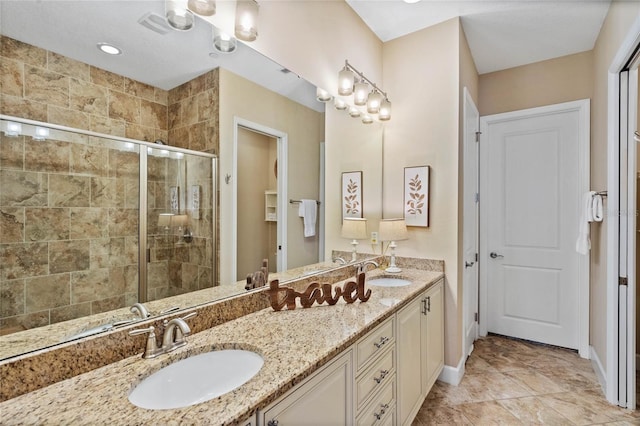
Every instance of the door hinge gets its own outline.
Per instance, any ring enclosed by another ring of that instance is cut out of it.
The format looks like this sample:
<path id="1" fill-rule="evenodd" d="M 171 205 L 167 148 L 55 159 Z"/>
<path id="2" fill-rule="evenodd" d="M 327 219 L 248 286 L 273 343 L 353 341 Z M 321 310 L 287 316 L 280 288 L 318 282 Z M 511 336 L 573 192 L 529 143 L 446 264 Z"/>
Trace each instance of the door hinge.
<path id="1" fill-rule="evenodd" d="M 475 261 L 478 262 L 479 260 L 479 254 L 477 253 L 475 253 Z"/>
<path id="2" fill-rule="evenodd" d="M 619 285 L 622 286 L 626 286 L 628 285 L 628 281 L 627 277 L 619 277 Z"/>
<path id="3" fill-rule="evenodd" d="M 475 132 L 475 138 L 476 142 L 480 142 L 480 135 L 483 133 L 479 131 L 477 132 Z"/>
<path id="4" fill-rule="evenodd" d="M 478 203 L 479 203 L 480 199 L 480 197 L 479 193 L 475 193 L 475 202 Z"/>
<path id="5" fill-rule="evenodd" d="M 478 313 L 476 313 L 478 312 L 474 313 L 474 318 L 475 322 L 478 322 Z"/>

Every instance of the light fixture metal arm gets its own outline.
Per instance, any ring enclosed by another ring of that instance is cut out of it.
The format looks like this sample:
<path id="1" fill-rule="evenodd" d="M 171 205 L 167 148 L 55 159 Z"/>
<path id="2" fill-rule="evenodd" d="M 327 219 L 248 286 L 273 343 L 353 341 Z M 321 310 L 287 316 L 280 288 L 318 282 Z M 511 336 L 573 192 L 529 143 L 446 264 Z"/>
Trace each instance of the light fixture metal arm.
<path id="1" fill-rule="evenodd" d="M 384 96 L 385 99 L 387 99 L 387 93 L 385 92 L 377 86 L 374 82 L 369 79 L 361 72 L 356 69 L 353 65 L 349 64 L 348 60 L 345 60 L 345 67 L 355 73 L 359 77 L 373 87 L 373 89 L 380 93 Z"/>

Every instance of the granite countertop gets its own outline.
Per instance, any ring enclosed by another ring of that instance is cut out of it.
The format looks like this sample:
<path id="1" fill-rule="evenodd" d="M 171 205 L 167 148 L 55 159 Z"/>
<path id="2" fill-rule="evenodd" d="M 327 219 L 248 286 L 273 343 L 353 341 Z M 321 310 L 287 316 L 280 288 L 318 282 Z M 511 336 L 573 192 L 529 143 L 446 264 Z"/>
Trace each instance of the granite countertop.
<path id="1" fill-rule="evenodd" d="M 6 335 L 0 337 L 0 359 L 4 359 L 42 348 L 65 342 L 72 339 L 80 333 L 93 328 L 122 321 L 141 321 L 135 315 L 130 312 L 130 306 L 119 309 L 84 317 Z M 157 316 L 162 311 L 177 307 L 182 310 L 195 306 L 247 293 L 245 289 L 246 280 L 242 280 L 235 283 L 222 285 L 144 303 L 152 316 Z M 282 283 L 301 277 L 329 270 L 341 266 L 329 261 L 296 268 L 281 272 L 269 274 L 269 280 L 277 279 Z"/>
<path id="2" fill-rule="evenodd" d="M 373 291 L 367 303 L 346 304 L 342 299 L 336 306 L 318 305 L 307 309 L 285 310 L 277 312 L 267 308 L 190 336 L 186 346 L 151 360 L 144 359 L 137 355 L 7 401 L 0 403 L 0 423 L 5 425 L 14 424 L 98 424 L 107 422 L 117 424 L 143 424 L 147 423 L 176 424 L 184 423 L 235 424 L 253 415 L 257 409 L 263 408 L 352 344 L 361 336 L 387 318 L 444 275 L 440 272 L 406 269 L 396 276 L 414 281 L 411 285 L 393 288 L 365 286 Z M 185 408 L 169 410 L 148 410 L 136 407 L 128 401 L 128 394 L 142 380 L 162 367 L 189 356 L 217 349 L 251 349 L 261 355 L 265 362 L 259 373 L 239 388 L 213 400 Z M 367 272 L 367 279 L 384 274 L 381 270 Z"/>

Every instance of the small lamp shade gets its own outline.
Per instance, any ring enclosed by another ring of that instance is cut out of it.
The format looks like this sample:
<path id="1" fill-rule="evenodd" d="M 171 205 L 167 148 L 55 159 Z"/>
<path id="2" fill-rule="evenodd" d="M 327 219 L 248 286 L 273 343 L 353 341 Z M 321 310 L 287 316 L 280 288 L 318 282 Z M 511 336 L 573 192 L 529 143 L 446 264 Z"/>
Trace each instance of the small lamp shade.
<path id="1" fill-rule="evenodd" d="M 257 36 L 257 24 L 259 5 L 255 0 L 237 0 L 236 5 L 235 35 L 238 39 L 249 42 L 256 40 Z"/>
<path id="2" fill-rule="evenodd" d="M 344 218 L 341 233 L 342 238 L 352 239 L 351 245 L 353 245 L 351 262 L 355 262 L 357 259 L 357 250 L 358 240 L 366 239 L 367 237 L 366 219 L 362 218 Z"/>
<path id="3" fill-rule="evenodd" d="M 170 213 L 160 213 L 158 219 L 158 226 L 164 227 L 168 227 L 171 226 L 171 219 L 174 215 Z"/>
<path id="4" fill-rule="evenodd" d="M 367 232 L 366 223 L 367 219 L 363 218 L 344 218 L 342 228 L 341 234 L 343 238 L 358 240 L 359 239 L 367 239 Z"/>
<path id="5" fill-rule="evenodd" d="M 393 241 L 408 240 L 408 235 L 405 220 L 400 218 L 398 219 L 384 219 L 380 221 L 379 228 L 379 234 L 378 236 L 380 241 Z"/>
<path id="6" fill-rule="evenodd" d="M 353 89 L 355 78 L 355 76 L 352 71 L 345 67 L 339 72 L 338 77 L 338 91 L 339 95 L 345 96 L 349 96 L 353 93 Z"/>
<path id="7" fill-rule="evenodd" d="M 174 227 L 183 227 L 187 225 L 188 220 L 188 216 L 186 215 L 174 215 L 171 219 L 171 226 Z"/>
<path id="8" fill-rule="evenodd" d="M 215 14 L 216 10 L 216 4 L 215 0 L 188 0 L 188 8 L 199 15 L 206 16 L 211 16 Z"/>
<path id="9" fill-rule="evenodd" d="M 385 269 L 386 272 L 393 273 L 401 272 L 401 269 L 396 264 L 395 250 L 396 246 L 395 241 L 406 240 L 408 239 L 408 234 L 405 221 L 404 219 L 384 219 L 380 221 L 379 228 L 379 241 L 390 241 L 389 246 L 387 246 L 391 249 L 390 262 L 389 267 Z"/>
<path id="10" fill-rule="evenodd" d="M 384 121 L 390 120 L 391 116 L 391 102 L 386 99 L 384 100 L 383 100 L 380 106 L 379 114 L 378 116 L 379 120 Z"/>
<path id="11" fill-rule="evenodd" d="M 355 84 L 354 89 L 354 105 L 361 106 L 366 105 L 369 91 L 369 87 L 367 83 L 363 80 L 362 80 Z"/>

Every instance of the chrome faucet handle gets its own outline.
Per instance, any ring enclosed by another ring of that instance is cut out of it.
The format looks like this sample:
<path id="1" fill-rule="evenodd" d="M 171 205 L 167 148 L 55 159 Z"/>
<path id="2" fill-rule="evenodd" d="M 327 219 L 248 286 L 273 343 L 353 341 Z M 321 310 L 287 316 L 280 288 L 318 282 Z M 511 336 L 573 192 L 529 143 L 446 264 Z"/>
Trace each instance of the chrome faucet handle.
<path id="1" fill-rule="evenodd" d="M 198 313 L 194 311 L 182 317 L 178 317 L 168 321 L 165 320 L 163 323 L 165 326 L 162 349 L 165 353 L 187 344 L 185 337 L 191 334 L 191 329 L 185 320 L 194 317 Z"/>
<path id="2" fill-rule="evenodd" d="M 174 306 L 159 312 L 159 315 L 167 314 L 178 310 L 181 308 L 178 306 Z"/>
<path id="3" fill-rule="evenodd" d="M 141 334 L 148 333 L 147 341 L 144 352 L 142 358 L 153 358 L 163 353 L 163 349 L 158 348 L 156 339 L 155 330 L 154 326 L 149 326 L 151 327 L 146 328 L 130 330 L 129 333 L 132 336 Z"/>
<path id="4" fill-rule="evenodd" d="M 341 265 L 346 265 L 347 263 L 345 259 L 341 257 L 337 256 L 337 257 L 332 258 L 332 262 L 335 263 L 339 263 Z"/>
<path id="5" fill-rule="evenodd" d="M 375 269 L 379 267 L 379 264 L 376 262 L 372 260 L 366 260 L 359 264 L 358 267 L 357 272 L 358 274 L 366 272 L 366 269 L 368 265 L 373 265 Z"/>

